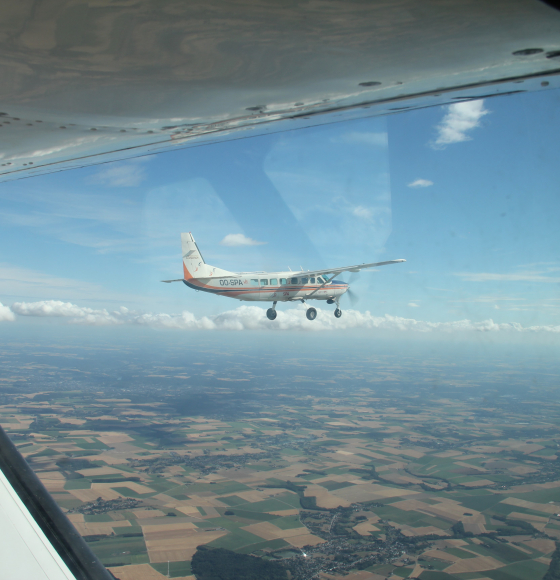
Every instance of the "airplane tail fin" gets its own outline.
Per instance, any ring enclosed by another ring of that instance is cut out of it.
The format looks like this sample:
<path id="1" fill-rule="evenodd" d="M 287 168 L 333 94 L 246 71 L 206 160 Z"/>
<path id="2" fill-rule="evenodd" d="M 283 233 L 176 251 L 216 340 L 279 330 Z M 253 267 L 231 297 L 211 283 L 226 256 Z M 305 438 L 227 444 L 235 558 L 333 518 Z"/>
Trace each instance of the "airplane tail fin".
<path id="1" fill-rule="evenodd" d="M 208 268 L 196 243 L 191 233 L 181 233 L 182 251 L 184 279 L 189 280 L 187 279 L 204 277 Z"/>

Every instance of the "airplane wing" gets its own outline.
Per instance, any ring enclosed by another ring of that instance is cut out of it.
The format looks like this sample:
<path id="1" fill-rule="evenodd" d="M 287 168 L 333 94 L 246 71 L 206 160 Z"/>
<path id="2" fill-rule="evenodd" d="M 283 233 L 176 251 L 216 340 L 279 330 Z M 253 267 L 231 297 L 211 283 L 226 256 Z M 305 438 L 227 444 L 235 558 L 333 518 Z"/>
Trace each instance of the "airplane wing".
<path id="1" fill-rule="evenodd" d="M 406 262 L 405 258 L 387 261 L 374 263 L 362 264 L 358 265 L 327 269 L 311 271 L 306 271 L 298 272 L 297 275 L 316 276 L 327 274 L 332 274 L 333 277 L 343 272 L 358 272 L 364 269 L 366 269 L 386 265 L 404 262 Z"/>
<path id="2" fill-rule="evenodd" d="M 91 551 L 86 543 L 61 510 L 7 435 L 0 426 L 0 577 L 12 580 L 114 580 L 114 576 L 106 569 Z"/>
<path id="3" fill-rule="evenodd" d="M 185 280 L 181 279 L 175 279 L 171 280 L 163 280 L 160 282 L 167 283 L 178 282 L 182 282 Z"/>

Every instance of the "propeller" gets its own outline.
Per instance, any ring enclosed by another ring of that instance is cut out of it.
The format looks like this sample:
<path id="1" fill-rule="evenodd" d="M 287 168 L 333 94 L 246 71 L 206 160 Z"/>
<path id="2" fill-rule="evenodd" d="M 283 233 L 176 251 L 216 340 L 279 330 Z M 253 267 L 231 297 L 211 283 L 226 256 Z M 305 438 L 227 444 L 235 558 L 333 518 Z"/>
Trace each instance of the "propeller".
<path id="1" fill-rule="evenodd" d="M 360 298 L 358 294 L 351 290 L 350 286 L 343 296 L 348 296 L 351 305 L 354 306 L 356 305 Z M 357 272 L 351 272 L 347 282 L 349 286 L 359 277 L 359 271 Z"/>

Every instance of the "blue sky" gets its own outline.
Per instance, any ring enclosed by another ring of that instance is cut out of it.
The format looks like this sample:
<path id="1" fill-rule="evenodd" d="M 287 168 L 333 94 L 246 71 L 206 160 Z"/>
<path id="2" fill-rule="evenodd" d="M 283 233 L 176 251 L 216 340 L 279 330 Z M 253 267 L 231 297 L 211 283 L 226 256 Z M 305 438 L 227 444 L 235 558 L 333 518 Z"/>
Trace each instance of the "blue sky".
<path id="1" fill-rule="evenodd" d="M 559 183 L 559 93 L 552 90 L 430 108 L 374 119 L 365 119 L 169 152 L 158 155 L 0 184 L 0 325 L 45 324 L 45 320 L 82 325 L 154 326 L 158 328 L 260 330 L 271 326 L 261 309 L 224 298 L 196 293 L 179 284 L 165 285 L 158 281 L 181 276 L 179 232 L 192 231 L 207 262 L 229 270 L 313 269 L 404 257 L 408 262 L 362 273 L 351 282 L 360 299 L 355 306 L 343 301 L 344 316 L 336 322 L 329 307 L 323 307 L 316 322 L 307 322 L 302 307 L 282 304 L 275 328 L 291 331 L 343 329 L 370 332 L 380 329 L 421 336 L 429 332 L 461 333 L 494 330 L 497 336 L 520 332 L 527 338 L 560 336 Z"/>

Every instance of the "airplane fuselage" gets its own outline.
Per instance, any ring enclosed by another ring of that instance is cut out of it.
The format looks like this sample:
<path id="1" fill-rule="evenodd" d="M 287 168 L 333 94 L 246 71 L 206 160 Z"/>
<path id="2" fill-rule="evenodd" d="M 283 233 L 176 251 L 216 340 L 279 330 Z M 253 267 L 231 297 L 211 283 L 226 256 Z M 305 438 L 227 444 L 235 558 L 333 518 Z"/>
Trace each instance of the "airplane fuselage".
<path id="1" fill-rule="evenodd" d="M 306 299 L 325 300 L 335 300 L 344 294 L 348 289 L 348 284 L 342 281 L 336 280 L 327 281 L 327 277 L 307 275 L 303 272 L 254 272 L 248 273 L 231 274 L 227 276 L 222 276 L 199 278 L 191 277 L 182 281 L 190 288 L 210 293 L 246 301 L 263 301 L 267 302 L 280 301 L 289 301 Z"/>

